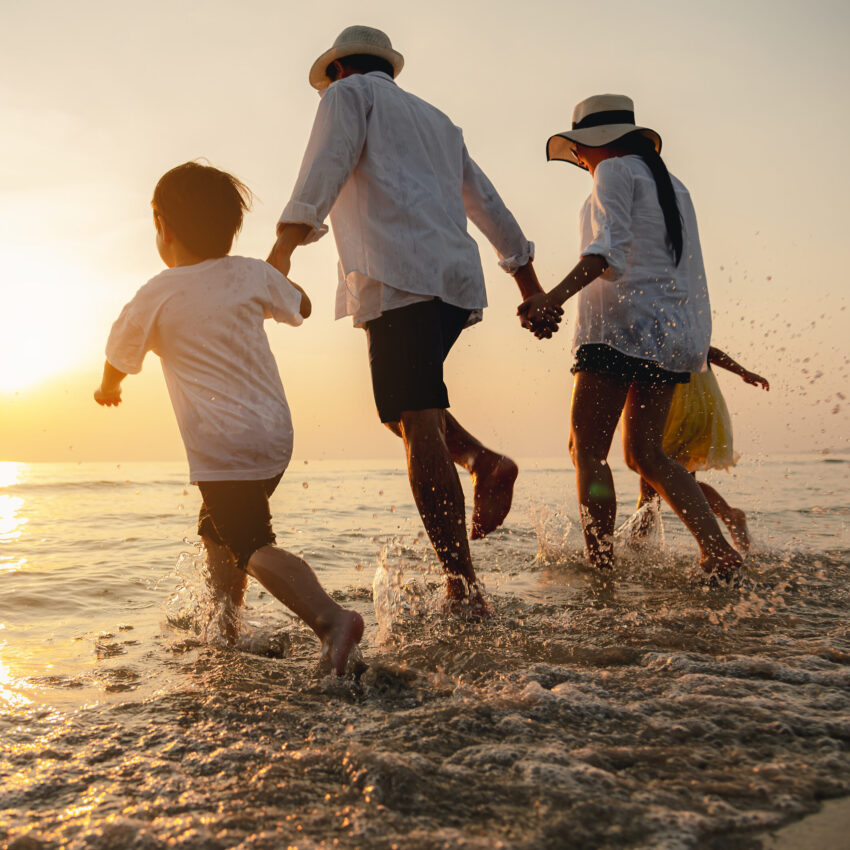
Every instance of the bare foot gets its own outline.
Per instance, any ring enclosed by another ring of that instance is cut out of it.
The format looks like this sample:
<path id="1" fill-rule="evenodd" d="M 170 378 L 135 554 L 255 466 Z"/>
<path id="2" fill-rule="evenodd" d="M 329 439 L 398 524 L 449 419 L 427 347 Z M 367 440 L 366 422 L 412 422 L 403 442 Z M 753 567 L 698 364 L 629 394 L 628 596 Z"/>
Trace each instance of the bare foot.
<path id="1" fill-rule="evenodd" d="M 745 512 L 739 509 L 731 508 L 728 514 L 722 518 L 732 538 L 735 548 L 742 554 L 746 554 L 749 550 L 751 544 L 751 540 L 747 525 Z"/>
<path id="2" fill-rule="evenodd" d="M 478 585 L 474 583 L 470 585 L 462 576 L 448 576 L 446 590 L 446 610 L 456 616 L 460 616 L 475 620 L 489 619 L 491 612 Z"/>
<path id="3" fill-rule="evenodd" d="M 474 489 L 471 538 L 476 539 L 482 538 L 500 526 L 504 521 L 511 508 L 514 484 L 518 474 L 518 467 L 511 458 L 488 451 L 476 463 L 472 471 Z"/>
<path id="4" fill-rule="evenodd" d="M 238 610 L 229 599 L 223 599 L 217 603 L 209 615 L 203 631 L 204 640 L 215 639 L 221 639 L 229 646 L 235 646 L 239 636 L 239 614 Z"/>
<path id="5" fill-rule="evenodd" d="M 322 642 L 322 654 L 328 661 L 336 673 L 341 676 L 345 673 L 346 665 L 350 653 L 362 637 L 364 629 L 364 623 L 360 614 L 352 610 L 343 610 L 330 630 L 325 636 Z"/>
<path id="6" fill-rule="evenodd" d="M 703 554 L 700 558 L 700 567 L 708 574 L 717 578 L 722 581 L 729 582 L 739 575 L 743 561 L 742 555 L 727 545 L 727 551 L 710 554 Z"/>

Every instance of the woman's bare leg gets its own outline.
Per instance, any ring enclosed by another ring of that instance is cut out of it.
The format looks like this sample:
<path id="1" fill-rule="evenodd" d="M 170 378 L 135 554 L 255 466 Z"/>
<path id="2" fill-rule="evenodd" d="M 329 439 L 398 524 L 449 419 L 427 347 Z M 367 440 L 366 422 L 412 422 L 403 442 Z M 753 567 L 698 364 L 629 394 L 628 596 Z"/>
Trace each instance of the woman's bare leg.
<path id="1" fill-rule="evenodd" d="M 362 637 L 364 625 L 361 615 L 355 611 L 342 608 L 325 592 L 312 569 L 303 559 L 281 548 L 271 545 L 266 545 L 255 552 L 248 561 L 247 571 L 255 578 L 274 596 L 310 626 L 322 642 L 323 651 L 337 674 L 343 675 L 349 654 Z"/>
<path id="2" fill-rule="evenodd" d="M 624 447 L 629 465 L 638 469 L 641 475 L 665 500 L 682 520 L 697 540 L 701 552 L 700 565 L 708 573 L 716 573 L 722 576 L 730 574 L 739 567 L 742 561 L 741 557 L 725 540 L 700 486 L 685 468 L 665 454 L 662 447 L 663 431 L 675 387 L 675 384 L 654 384 L 634 382 L 629 390 L 624 409 Z"/>
<path id="3" fill-rule="evenodd" d="M 613 568 L 613 537 L 616 515 L 616 501 L 613 479 L 607 459 L 614 433 L 630 386 L 621 379 L 599 373 L 581 372 L 575 376 L 571 409 L 570 451 L 577 473 L 577 486 L 580 514 L 588 557 L 594 568 Z"/>
<path id="4" fill-rule="evenodd" d="M 751 543 L 745 512 L 729 505 L 716 489 L 703 482 L 698 482 L 712 510 L 725 524 L 732 538 L 734 545 L 743 555 L 749 550 Z"/>
<path id="5" fill-rule="evenodd" d="M 660 496 L 644 477 L 640 477 L 639 492 L 639 499 L 636 508 L 638 510 L 651 502 L 660 500 Z"/>

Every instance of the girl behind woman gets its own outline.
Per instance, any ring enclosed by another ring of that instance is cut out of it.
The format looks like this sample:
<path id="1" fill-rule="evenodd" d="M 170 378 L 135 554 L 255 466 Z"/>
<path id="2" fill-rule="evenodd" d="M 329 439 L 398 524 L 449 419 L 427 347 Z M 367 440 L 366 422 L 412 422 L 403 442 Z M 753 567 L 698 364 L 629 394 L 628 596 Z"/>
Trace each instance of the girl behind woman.
<path id="1" fill-rule="evenodd" d="M 662 445 L 666 454 L 680 463 L 694 476 L 698 470 L 727 469 L 737 464 L 738 455 L 733 448 L 733 434 L 729 412 L 712 368 L 716 366 L 739 376 L 747 384 L 769 390 L 769 382 L 759 374 L 749 371 L 722 350 L 712 346 L 708 352 L 706 371 L 691 374 L 689 383 L 677 385 L 665 426 Z M 714 514 L 725 524 L 735 546 L 743 555 L 750 549 L 750 538 L 744 511 L 731 506 L 716 489 L 704 482 L 698 482 Z M 641 478 L 639 499 L 635 516 L 626 524 L 631 526 L 631 543 L 638 543 L 649 533 L 659 516 L 657 510 L 659 498 L 649 483 Z"/>
<path id="2" fill-rule="evenodd" d="M 616 499 L 607 459 L 616 425 L 622 413 L 624 450 L 627 462 L 668 502 L 698 541 L 702 570 L 727 581 L 737 573 L 743 559 L 726 541 L 698 484 L 686 470 L 663 452 L 662 438 L 675 387 L 705 366 L 711 333 L 711 315 L 694 209 L 686 187 L 669 174 L 660 156 L 661 140 L 656 131 L 635 125 L 632 99 L 621 95 L 598 95 L 579 102 L 574 111 L 572 129 L 549 138 L 546 158 L 570 162 L 591 172 L 594 187 L 581 212 L 581 260 L 555 289 L 529 298 L 518 309 L 523 325 L 540 337 L 551 336 L 551 324 L 568 298 L 579 294 L 572 372 L 575 376 L 571 413 L 570 450 L 576 469 L 581 520 L 589 559 L 596 568 L 612 568 Z"/>

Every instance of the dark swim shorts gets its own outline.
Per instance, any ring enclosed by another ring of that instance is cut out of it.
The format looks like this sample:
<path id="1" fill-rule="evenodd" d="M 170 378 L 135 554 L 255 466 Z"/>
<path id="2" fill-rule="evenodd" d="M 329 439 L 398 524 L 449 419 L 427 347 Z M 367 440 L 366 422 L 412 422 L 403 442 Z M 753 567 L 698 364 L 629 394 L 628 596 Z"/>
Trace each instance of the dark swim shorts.
<path id="1" fill-rule="evenodd" d="M 624 354 L 605 344 L 587 344 L 579 347 L 576 353 L 575 363 L 571 369 L 571 373 L 588 372 L 603 373 L 617 377 L 629 382 L 662 383 L 689 383 L 690 373 L 665 370 L 652 361 Z"/>
<path id="2" fill-rule="evenodd" d="M 471 311 L 448 304 L 438 299 L 432 299 L 385 312 L 379 318 L 369 321 L 366 325 L 373 390 L 380 420 L 385 423 L 399 422 L 402 412 L 429 409 L 445 409 L 449 407 L 448 393 L 443 380 L 443 362 L 465 326 Z"/>
<path id="3" fill-rule="evenodd" d="M 198 533 L 229 549 L 233 554 L 240 569 L 245 570 L 250 557 L 263 546 L 275 543 L 276 538 L 271 525 L 269 498 L 276 488 L 282 476 L 282 472 L 276 476 L 266 480 L 198 482 L 203 501 L 199 517 Z"/>

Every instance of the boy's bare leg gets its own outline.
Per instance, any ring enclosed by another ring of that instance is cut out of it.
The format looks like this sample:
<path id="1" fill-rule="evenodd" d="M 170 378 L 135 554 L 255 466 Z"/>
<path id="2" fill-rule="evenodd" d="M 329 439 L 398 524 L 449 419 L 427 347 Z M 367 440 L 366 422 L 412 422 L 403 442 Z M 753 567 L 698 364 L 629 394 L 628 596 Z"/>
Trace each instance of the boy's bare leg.
<path id="1" fill-rule="evenodd" d="M 628 390 L 628 384 L 620 379 L 600 373 L 579 372 L 575 377 L 571 409 L 570 451 L 576 470 L 579 509 L 588 557 L 593 566 L 602 569 L 610 569 L 614 566 L 613 537 L 616 515 L 616 501 L 613 478 L 607 460 L 612 440 Z"/>
<path id="2" fill-rule="evenodd" d="M 698 482 L 701 489 L 706 498 L 711 509 L 725 524 L 732 538 L 735 548 L 743 554 L 749 551 L 751 541 L 744 511 L 731 507 L 713 487 L 703 482 Z"/>
<path id="3" fill-rule="evenodd" d="M 202 535 L 202 539 L 207 555 L 207 583 L 216 603 L 220 607 L 222 614 L 221 623 L 223 634 L 228 643 L 234 644 L 238 636 L 238 609 L 243 603 L 247 582 L 247 575 L 237 567 L 236 562 L 230 550 L 214 541 L 209 537 Z"/>
<path id="4" fill-rule="evenodd" d="M 445 415 L 447 447 L 454 462 L 470 472 L 473 482 L 473 504 L 471 538 L 476 539 L 482 538 L 500 526 L 504 521 L 511 508 L 514 486 L 518 473 L 518 467 L 512 459 L 488 448 L 462 427 L 452 415 L 446 411 Z"/>
<path id="5" fill-rule="evenodd" d="M 450 600 L 468 602 L 471 612 L 479 616 L 486 615 L 487 610 L 480 591 L 472 563 L 466 532 L 464 497 L 459 478 L 446 442 L 445 423 L 445 412 L 442 408 L 403 412 L 399 425 L 407 456 L 409 476 L 412 492 L 423 523 L 447 577 L 447 595 Z"/>
<path id="6" fill-rule="evenodd" d="M 662 447 L 662 436 L 675 385 L 633 383 L 629 390 L 623 414 L 624 430 L 624 447 L 627 453 L 629 465 L 637 468 L 640 473 L 673 509 L 695 537 L 701 550 L 700 565 L 705 572 L 726 576 L 738 569 L 742 562 L 740 554 L 731 547 L 724 538 L 701 489 L 693 476 L 680 464 L 666 455 Z"/>
<path id="7" fill-rule="evenodd" d="M 322 642 L 323 653 L 327 657 L 336 673 L 340 675 L 344 673 L 349 654 L 362 637 L 364 626 L 362 617 L 355 611 L 342 608 L 325 592 L 312 569 L 303 559 L 281 548 L 271 545 L 267 545 L 254 552 L 247 565 L 248 573 L 258 580 L 268 591 L 310 626 Z"/>

